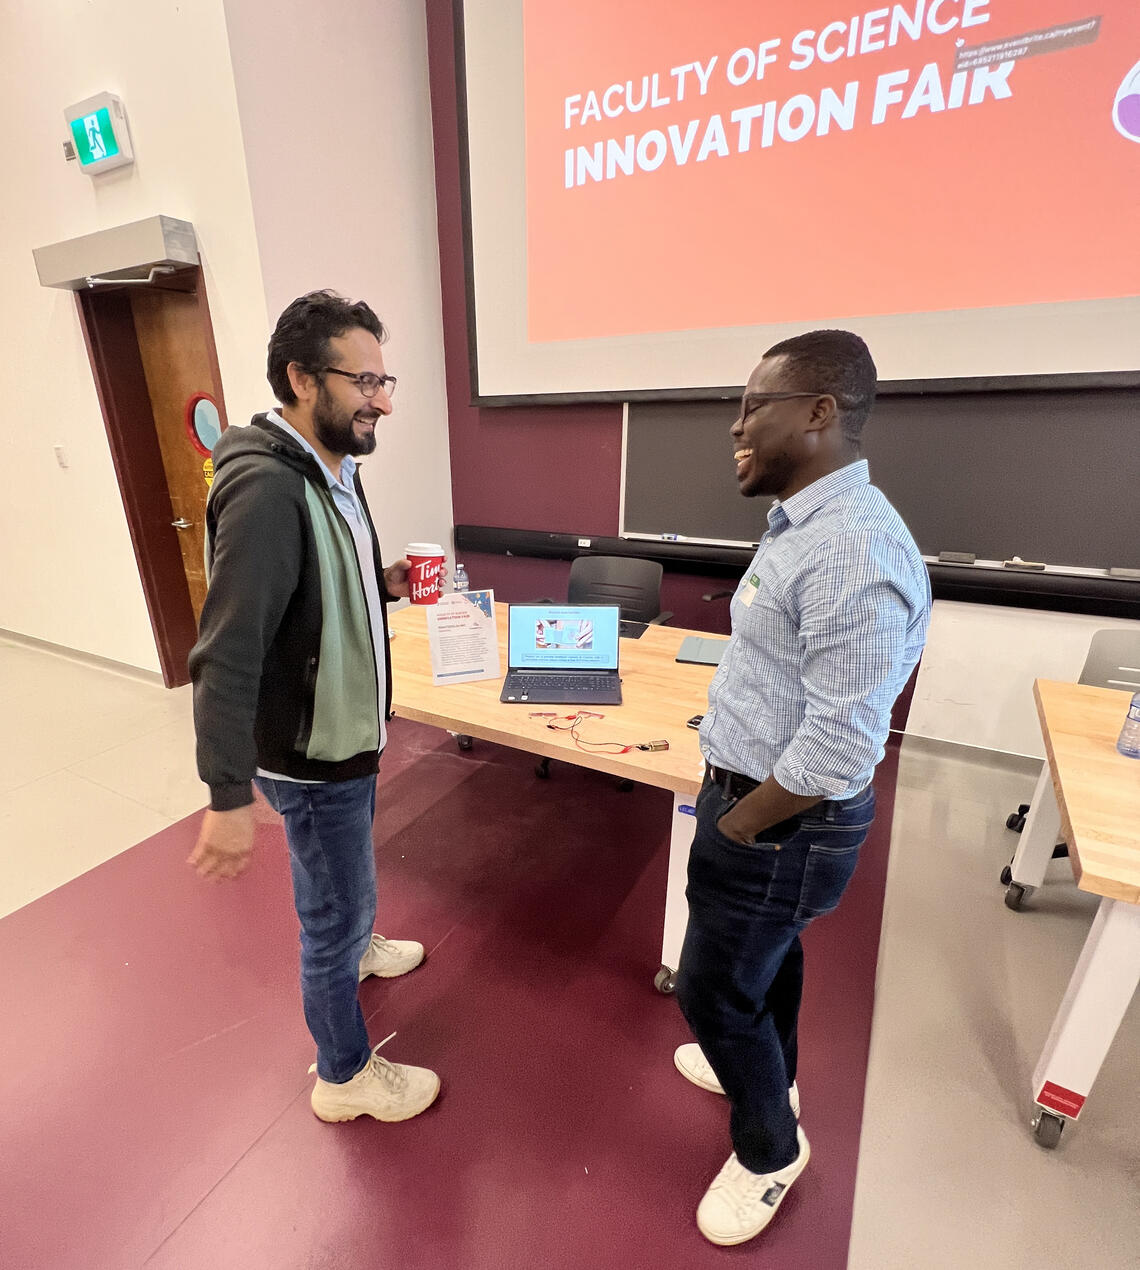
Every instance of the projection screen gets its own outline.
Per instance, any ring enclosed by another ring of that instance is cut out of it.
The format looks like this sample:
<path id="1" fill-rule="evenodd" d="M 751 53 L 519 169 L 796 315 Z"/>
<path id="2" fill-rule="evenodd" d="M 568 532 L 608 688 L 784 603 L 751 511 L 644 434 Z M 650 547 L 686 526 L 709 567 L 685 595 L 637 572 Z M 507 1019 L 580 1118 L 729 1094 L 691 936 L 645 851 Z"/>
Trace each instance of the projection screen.
<path id="1" fill-rule="evenodd" d="M 998 380 L 1024 376 L 1107 375 L 1140 370 L 1140 6 L 1135 0 L 1106 0 L 1094 9 L 1082 0 L 916 0 L 855 12 L 853 0 L 670 0 L 461 0 L 469 207 L 469 293 L 474 314 L 477 398 L 629 396 L 740 385 L 765 348 L 788 335 L 819 326 L 842 326 L 866 337 L 885 381 Z"/>

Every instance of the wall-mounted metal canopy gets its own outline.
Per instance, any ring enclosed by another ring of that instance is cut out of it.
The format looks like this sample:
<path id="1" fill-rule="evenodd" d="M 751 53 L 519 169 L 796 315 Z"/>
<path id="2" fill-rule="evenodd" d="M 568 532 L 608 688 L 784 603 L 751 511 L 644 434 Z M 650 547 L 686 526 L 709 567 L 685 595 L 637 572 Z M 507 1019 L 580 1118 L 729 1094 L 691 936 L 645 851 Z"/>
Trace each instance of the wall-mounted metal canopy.
<path id="1" fill-rule="evenodd" d="M 96 282 L 149 281 L 156 275 L 198 265 L 199 257 L 196 234 L 192 223 L 162 214 L 35 249 L 33 253 L 41 285 L 81 291 Z"/>

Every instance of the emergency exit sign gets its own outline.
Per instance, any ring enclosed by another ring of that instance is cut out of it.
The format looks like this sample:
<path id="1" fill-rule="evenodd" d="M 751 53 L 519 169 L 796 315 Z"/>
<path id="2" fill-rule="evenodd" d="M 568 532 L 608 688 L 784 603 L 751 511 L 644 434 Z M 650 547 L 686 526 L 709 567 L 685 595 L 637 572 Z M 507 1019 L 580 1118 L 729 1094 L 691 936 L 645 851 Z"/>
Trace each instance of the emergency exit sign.
<path id="1" fill-rule="evenodd" d="M 110 93 L 101 93 L 67 108 L 65 114 L 76 156 L 82 169 L 89 174 L 93 174 L 133 163 L 134 158 L 126 112 L 121 99 Z"/>

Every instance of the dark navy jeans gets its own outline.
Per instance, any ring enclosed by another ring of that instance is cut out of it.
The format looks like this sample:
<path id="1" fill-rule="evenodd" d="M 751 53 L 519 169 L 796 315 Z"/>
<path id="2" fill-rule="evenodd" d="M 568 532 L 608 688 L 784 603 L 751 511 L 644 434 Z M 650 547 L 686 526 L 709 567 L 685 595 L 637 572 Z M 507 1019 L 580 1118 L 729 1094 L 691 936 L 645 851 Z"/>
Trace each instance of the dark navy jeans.
<path id="1" fill-rule="evenodd" d="M 803 982 L 803 954 L 799 934 L 814 919 L 835 909 L 856 867 L 859 850 L 874 816 L 874 792 L 869 788 L 849 801 L 826 801 L 765 831 L 756 845 L 742 845 L 720 833 L 715 824 L 733 804 L 718 786 L 707 780 L 697 799 L 697 824 L 688 867 L 689 920 L 680 961 L 676 992 L 682 1011 L 731 1104 L 730 1131 L 735 1152 L 743 1167 L 758 1173 L 774 1172 L 797 1157 L 796 1122 L 787 1097 L 797 1069 L 797 1026 Z"/>
<path id="2" fill-rule="evenodd" d="M 369 943 L 376 911 L 376 875 L 372 834 L 377 778 L 371 776 L 339 782 L 304 784 L 257 777 L 257 784 L 272 807 L 283 817 L 290 856 L 295 906 L 301 925 L 301 989 L 306 1022 L 317 1045 L 317 1074 L 326 1081 L 343 1084 L 363 1068 L 370 1055 L 369 1039 L 358 997 L 359 963 Z"/>

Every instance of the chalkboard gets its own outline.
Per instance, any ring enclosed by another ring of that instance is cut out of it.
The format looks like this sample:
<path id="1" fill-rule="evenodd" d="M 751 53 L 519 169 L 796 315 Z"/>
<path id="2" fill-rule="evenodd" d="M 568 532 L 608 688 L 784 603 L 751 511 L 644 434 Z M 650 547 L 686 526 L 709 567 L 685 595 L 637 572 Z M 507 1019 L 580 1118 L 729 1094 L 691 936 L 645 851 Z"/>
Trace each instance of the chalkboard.
<path id="1" fill-rule="evenodd" d="M 941 551 L 972 552 L 981 560 L 1006 560 L 1015 556 L 1060 568 L 1140 568 L 1140 389 L 1116 389 L 880 396 L 864 432 L 863 447 L 873 481 L 900 511 L 924 555 L 937 556 Z M 770 498 L 744 499 L 737 490 L 729 429 L 735 417 L 737 402 L 631 402 L 626 423 L 622 534 L 675 535 L 721 543 L 756 543 L 764 532 Z"/>

